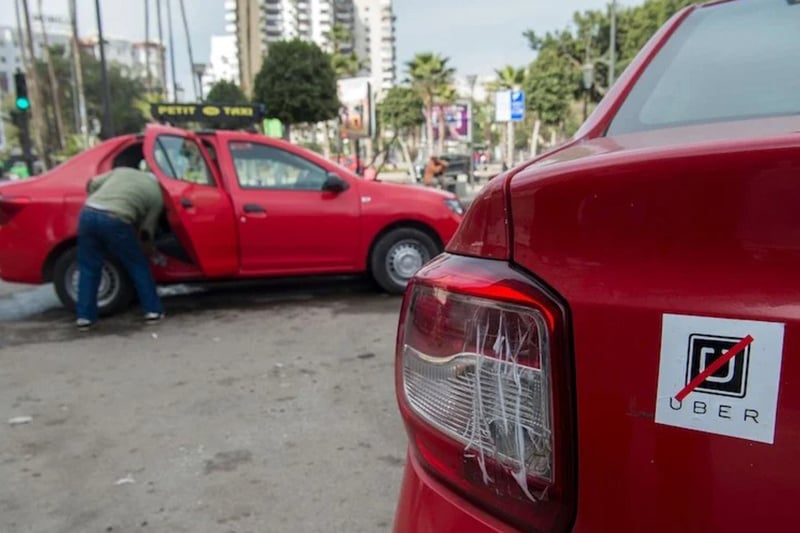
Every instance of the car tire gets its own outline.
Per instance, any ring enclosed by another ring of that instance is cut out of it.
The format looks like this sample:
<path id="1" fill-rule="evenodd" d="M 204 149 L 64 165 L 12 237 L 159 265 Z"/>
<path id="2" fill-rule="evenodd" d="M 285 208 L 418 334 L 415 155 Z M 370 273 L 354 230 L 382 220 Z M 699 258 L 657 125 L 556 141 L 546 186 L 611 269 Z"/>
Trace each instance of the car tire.
<path id="1" fill-rule="evenodd" d="M 380 287 L 390 294 L 402 294 L 410 280 L 422 266 L 428 262 L 441 252 L 441 247 L 429 235 L 422 231 L 414 228 L 399 228 L 391 231 L 380 238 L 374 246 L 370 260 L 371 271 L 373 277 Z"/>
<path id="2" fill-rule="evenodd" d="M 98 312 L 100 316 L 108 316 L 126 310 L 134 298 L 134 289 L 129 277 L 120 264 L 116 260 L 107 259 L 104 264 L 101 282 L 98 292 Z M 78 253 L 77 248 L 71 248 L 61 255 L 55 262 L 53 272 L 53 280 L 56 293 L 63 306 L 74 312 L 77 306 L 77 291 Z"/>

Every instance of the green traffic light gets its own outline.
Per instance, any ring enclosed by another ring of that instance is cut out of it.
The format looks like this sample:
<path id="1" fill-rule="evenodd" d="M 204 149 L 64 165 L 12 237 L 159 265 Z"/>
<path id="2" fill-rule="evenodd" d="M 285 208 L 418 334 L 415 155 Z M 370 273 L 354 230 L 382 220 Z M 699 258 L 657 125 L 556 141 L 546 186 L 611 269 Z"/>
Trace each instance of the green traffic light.
<path id="1" fill-rule="evenodd" d="M 27 111 L 30 107 L 30 102 L 28 98 L 22 97 L 18 97 L 16 100 L 16 106 L 18 110 L 23 111 Z"/>

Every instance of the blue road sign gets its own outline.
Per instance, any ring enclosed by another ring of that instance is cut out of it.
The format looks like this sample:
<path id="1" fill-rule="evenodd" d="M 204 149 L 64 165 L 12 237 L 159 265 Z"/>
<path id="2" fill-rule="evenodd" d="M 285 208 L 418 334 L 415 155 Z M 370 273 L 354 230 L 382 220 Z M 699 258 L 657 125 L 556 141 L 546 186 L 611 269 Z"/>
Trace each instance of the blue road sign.
<path id="1" fill-rule="evenodd" d="M 524 91 L 519 90 L 511 91 L 511 121 L 523 121 L 525 116 L 525 95 Z"/>

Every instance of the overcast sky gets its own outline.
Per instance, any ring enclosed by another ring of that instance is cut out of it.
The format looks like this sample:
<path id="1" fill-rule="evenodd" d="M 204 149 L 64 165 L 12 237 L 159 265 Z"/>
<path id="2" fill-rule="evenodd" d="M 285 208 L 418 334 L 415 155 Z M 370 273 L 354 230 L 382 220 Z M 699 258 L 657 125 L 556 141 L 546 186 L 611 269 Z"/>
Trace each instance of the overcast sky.
<path id="1" fill-rule="evenodd" d="M 523 30 L 532 29 L 538 32 L 564 28 L 571 22 L 572 13 L 577 10 L 604 8 L 611 0 L 393 0 L 397 22 L 398 78 L 405 77 L 404 65 L 416 52 L 431 51 L 450 57 L 461 75 L 471 73 L 485 75 L 506 64 L 521 66 L 532 60 L 532 54 L 522 36 Z M 224 34 L 224 0 L 185 0 L 195 60 L 202 63 L 208 60 L 211 34 Z M 144 1 L 102 0 L 104 30 L 106 35 L 144 41 Z M 175 42 L 176 67 L 179 81 L 188 90 L 192 85 L 187 48 L 177 0 L 172 0 Z M 97 32 L 93 0 L 77 0 L 80 32 L 86 34 Z M 67 16 L 69 0 L 29 0 L 30 8 L 37 13 L 40 1 L 46 14 Z M 0 25 L 14 25 L 14 0 L 0 0 Z M 622 0 L 623 5 L 637 4 L 638 0 Z M 157 34 L 154 15 L 151 28 L 152 35 Z M 166 0 L 161 0 L 166 24 Z M 150 0 L 153 7 L 156 0 Z"/>

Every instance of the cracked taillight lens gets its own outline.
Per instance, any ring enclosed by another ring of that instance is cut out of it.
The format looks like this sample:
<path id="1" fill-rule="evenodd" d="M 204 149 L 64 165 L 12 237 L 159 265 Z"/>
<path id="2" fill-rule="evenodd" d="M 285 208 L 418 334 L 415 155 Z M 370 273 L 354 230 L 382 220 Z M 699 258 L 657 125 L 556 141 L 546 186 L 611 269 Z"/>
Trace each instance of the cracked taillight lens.
<path id="1" fill-rule="evenodd" d="M 400 403 L 414 446 L 423 465 L 472 500 L 522 529 L 548 531 L 565 520 L 565 488 L 572 478 L 571 446 L 560 447 L 568 431 L 557 432 L 566 425 L 557 418 L 568 405 L 554 406 L 552 348 L 561 349 L 563 310 L 532 281 L 500 262 L 445 255 L 425 268 L 407 291 L 398 339 L 397 380 Z"/>

